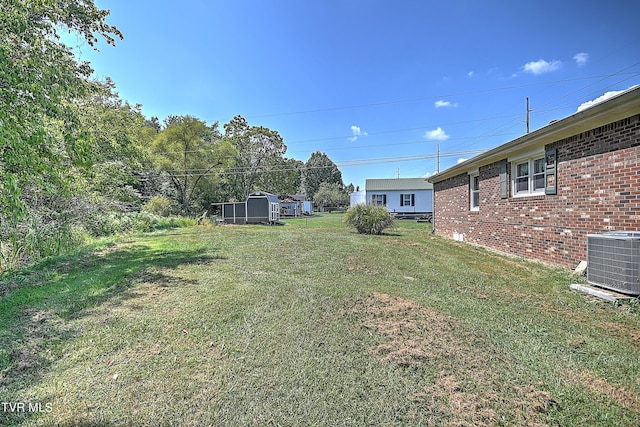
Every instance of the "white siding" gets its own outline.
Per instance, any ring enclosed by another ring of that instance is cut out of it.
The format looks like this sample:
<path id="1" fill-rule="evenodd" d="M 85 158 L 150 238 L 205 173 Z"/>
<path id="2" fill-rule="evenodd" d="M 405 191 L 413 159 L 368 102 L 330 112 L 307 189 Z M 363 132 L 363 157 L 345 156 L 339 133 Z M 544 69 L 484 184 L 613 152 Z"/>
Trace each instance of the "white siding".
<path id="1" fill-rule="evenodd" d="M 366 195 L 366 204 L 372 204 L 372 196 L 382 194 L 386 195 L 386 207 L 391 212 L 403 213 L 426 212 L 433 212 L 432 190 L 383 190 L 379 191 L 368 191 Z M 414 194 L 414 206 L 401 206 L 401 196 L 405 194 Z"/>

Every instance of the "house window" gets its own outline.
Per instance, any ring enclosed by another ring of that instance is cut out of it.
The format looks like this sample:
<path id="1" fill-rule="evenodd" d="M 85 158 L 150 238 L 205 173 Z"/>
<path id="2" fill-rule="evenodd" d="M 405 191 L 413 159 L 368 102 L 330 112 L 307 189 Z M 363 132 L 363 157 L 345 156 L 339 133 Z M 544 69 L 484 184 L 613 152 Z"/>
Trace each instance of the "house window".
<path id="1" fill-rule="evenodd" d="M 533 161 L 533 192 L 544 191 L 545 185 L 545 161 L 544 156 L 543 158 L 537 159 Z"/>
<path id="2" fill-rule="evenodd" d="M 557 149 L 548 149 L 545 154 L 545 183 L 546 187 L 545 190 L 545 194 L 552 195 L 557 194 L 556 169 L 556 163 Z"/>
<path id="3" fill-rule="evenodd" d="M 544 156 L 539 158 L 529 159 L 525 161 L 516 162 L 514 167 L 513 192 L 516 196 L 539 194 L 544 194 L 545 190 L 545 160 Z"/>
<path id="4" fill-rule="evenodd" d="M 470 210 L 479 210 L 480 195 L 479 186 L 479 174 L 471 174 L 470 177 Z"/>
<path id="5" fill-rule="evenodd" d="M 415 194 L 401 194 L 400 197 L 400 206 L 415 206 Z"/>
<path id="6" fill-rule="evenodd" d="M 386 194 L 372 194 L 371 199 L 371 204 L 374 205 L 386 206 L 387 205 Z"/>

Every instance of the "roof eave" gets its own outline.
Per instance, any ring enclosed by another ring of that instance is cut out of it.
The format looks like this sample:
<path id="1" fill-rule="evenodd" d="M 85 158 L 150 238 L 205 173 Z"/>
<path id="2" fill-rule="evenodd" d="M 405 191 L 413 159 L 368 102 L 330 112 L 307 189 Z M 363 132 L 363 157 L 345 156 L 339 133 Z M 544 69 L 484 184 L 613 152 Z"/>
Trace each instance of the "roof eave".
<path id="1" fill-rule="evenodd" d="M 542 146 L 612 122 L 626 118 L 640 113 L 640 87 L 635 87 L 596 105 L 549 124 L 537 130 L 508 142 L 445 170 L 428 178 L 427 181 L 432 183 L 441 181 L 490 163 L 504 159 L 520 151 L 528 150 L 538 146 Z"/>

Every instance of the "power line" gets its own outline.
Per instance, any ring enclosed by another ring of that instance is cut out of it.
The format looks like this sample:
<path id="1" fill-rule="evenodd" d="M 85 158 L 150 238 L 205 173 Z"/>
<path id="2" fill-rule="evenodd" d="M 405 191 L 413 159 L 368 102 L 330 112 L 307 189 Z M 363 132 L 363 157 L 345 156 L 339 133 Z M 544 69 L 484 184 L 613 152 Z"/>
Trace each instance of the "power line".
<path id="1" fill-rule="evenodd" d="M 274 117 L 297 115 L 315 113 L 364 108 L 371 107 L 406 103 L 426 101 L 430 100 L 455 97 L 464 96 L 497 92 L 530 87 L 534 87 L 550 85 L 575 81 L 596 79 L 601 78 L 609 78 L 618 75 L 622 75 L 626 73 L 615 73 L 613 74 L 585 77 L 527 84 L 501 87 L 481 90 L 454 93 L 406 99 L 385 101 L 361 104 L 304 110 L 288 112 L 270 113 L 258 115 L 248 116 L 247 119 L 269 118 Z"/>
<path id="2" fill-rule="evenodd" d="M 467 92 L 395 101 L 313 110 L 274 114 L 254 117 L 265 117 L 309 113 L 322 111 L 341 110 L 352 108 L 413 102 L 439 98 L 492 92 L 575 81 L 597 79 L 599 80 L 542 105 L 550 105 L 613 77 L 628 76 L 614 84 L 617 84 L 632 79 L 640 74 L 636 72 L 624 72 L 640 63 L 640 61 L 615 73 L 602 76 L 597 76 L 560 80 L 556 81 Z M 448 141 L 465 140 L 475 140 L 475 142 L 464 144 L 467 148 L 491 137 L 499 136 L 512 135 L 512 133 L 503 133 L 508 128 L 516 127 L 516 122 L 520 123 L 520 114 L 507 115 L 442 124 L 438 126 L 451 126 L 498 119 L 510 118 L 510 120 L 480 135 L 464 138 L 449 139 Z M 385 163 L 423 160 L 435 158 L 436 154 L 416 156 L 392 157 L 387 158 L 347 160 L 335 165 L 341 167 L 351 167 Z M 399 142 L 374 145 L 347 146 L 343 147 L 326 148 L 322 151 L 346 150 L 416 144 L 430 142 L 426 140 Z M 419 130 L 435 126 L 435 125 L 392 130 L 369 133 L 369 135 L 378 135 L 398 133 Z M 346 139 L 353 135 L 335 137 L 311 139 L 288 142 L 287 145 L 331 140 Z M 247 169 L 232 168 L 225 171 L 212 172 L 207 175 L 229 175 L 246 173 Z M 472 150 L 448 153 L 442 153 L 440 157 L 463 156 L 471 154 L 477 154 L 486 150 Z M 291 171 L 299 168 L 282 168 L 261 170 L 261 173 Z M 564 108 L 566 104 L 547 110 L 537 110 L 535 115 L 540 115 Z M 198 169 L 182 171 L 183 175 L 174 176 L 188 176 L 189 172 L 198 173 Z M 202 150 L 187 150 L 179 153 L 202 153 Z M 155 153 L 161 155 L 166 153 Z"/>
<path id="3" fill-rule="evenodd" d="M 605 89 L 629 80 L 640 75 L 638 72 L 624 72 L 640 64 L 640 61 L 621 69 L 617 72 L 608 75 L 591 77 L 589 78 L 598 78 L 599 80 L 567 94 L 561 96 L 542 105 L 543 107 L 552 104 L 573 94 L 577 93 L 613 77 L 622 76 L 629 76 L 614 83 L 608 84 Z M 541 116 L 550 112 L 565 109 L 570 105 L 575 105 L 575 103 L 586 98 L 602 94 L 603 87 L 579 98 L 572 100 L 552 109 L 544 110 L 537 109 L 535 115 Z M 520 120 L 512 119 L 497 127 L 489 130 L 485 134 L 477 136 L 478 140 L 467 145 L 475 145 L 493 136 L 486 134 L 490 132 L 506 131 L 520 124 Z M 571 79 L 567 81 L 580 80 L 581 79 Z"/>
<path id="4" fill-rule="evenodd" d="M 438 141 L 423 140 L 425 139 L 416 141 L 416 140 L 404 142 L 397 142 L 381 144 L 366 145 L 352 146 L 336 147 L 328 148 L 323 149 L 322 151 L 340 151 L 356 149 L 371 148 L 375 148 L 386 147 L 390 146 L 394 147 L 402 145 L 407 145 L 424 144 L 436 142 Z M 447 142 L 472 140 L 478 137 L 476 136 L 469 137 L 451 138 L 446 140 Z M 513 133 L 502 133 L 489 135 L 487 137 L 503 136 L 516 135 Z"/>
<path id="5" fill-rule="evenodd" d="M 277 113 L 248 117 L 252 118 L 281 116 L 355 108 L 371 106 L 395 104 L 458 96 L 486 93 L 516 89 L 585 80 L 600 79 L 592 83 L 543 105 L 549 105 L 572 94 L 576 93 L 612 77 L 629 75 L 623 82 L 639 75 L 637 72 L 625 72 L 640 63 L 637 62 L 615 73 L 604 75 L 584 77 L 523 85 L 509 86 L 498 88 L 449 94 L 418 98 L 348 106 L 342 106 L 323 109 L 297 111 L 286 113 Z M 420 130 L 438 126 L 453 126 L 508 118 L 512 119 L 499 126 L 488 131 L 484 134 L 472 137 L 478 139 L 474 145 L 490 137 L 512 135 L 514 133 L 496 133 L 501 129 L 506 127 L 513 128 L 513 123 L 520 122 L 521 113 L 517 113 L 462 121 L 425 125 L 416 127 L 375 132 L 369 132 L 367 136 L 384 135 Z M 408 142 L 397 142 L 381 145 L 367 145 L 320 149 L 326 151 L 381 147 L 387 145 L 405 145 L 416 144 L 429 141 L 410 141 Z M 291 148 L 291 145 L 304 143 L 348 139 L 354 135 L 343 135 L 339 136 L 292 141 L 286 141 L 287 148 Z M 536 114 L 538 116 L 563 108 L 557 107 L 553 109 L 545 110 L 537 109 Z M 206 149 L 180 151 L 180 154 L 206 152 Z M 154 154 L 161 155 L 171 154 L 168 152 Z"/>
<path id="6" fill-rule="evenodd" d="M 366 136 L 372 136 L 407 132 L 419 130 L 423 130 L 437 126 L 454 126 L 480 122 L 484 122 L 506 118 L 519 117 L 519 113 L 499 116 L 484 117 L 476 119 L 436 124 L 428 124 L 416 127 L 383 131 L 375 132 L 369 132 Z M 286 141 L 285 144 L 289 149 L 291 144 L 298 144 L 312 142 L 316 142 L 336 140 L 346 140 L 354 135 L 344 135 L 340 136 L 292 141 Z M 180 150 L 179 154 L 202 153 L 208 153 L 212 150 L 208 148 L 200 148 L 195 150 Z M 430 142 L 425 140 L 420 141 L 400 142 L 389 143 L 386 145 L 393 145 L 412 144 L 424 142 Z M 345 147 L 345 149 L 350 148 L 364 148 L 379 147 L 384 145 L 369 145 L 365 146 L 357 146 Z M 160 155 L 175 154 L 179 152 L 172 152 L 166 151 L 164 152 L 154 153 L 154 155 Z"/>
<path id="7" fill-rule="evenodd" d="M 351 167 L 400 162 L 418 161 L 423 160 L 437 158 L 438 154 L 428 154 L 426 155 L 404 156 L 373 158 L 348 160 L 337 162 L 332 165 L 295 168 L 291 167 L 277 168 L 266 168 L 255 171 L 257 173 L 273 173 L 302 170 L 315 169 L 321 169 L 333 167 Z M 217 176 L 240 175 L 248 172 L 250 168 L 233 167 L 228 169 L 221 169 L 214 171 L 202 168 L 198 169 L 160 171 L 144 172 L 148 175 L 153 174 L 160 175 L 164 173 L 169 173 L 175 177 L 210 176 Z M 487 150 L 469 150 L 465 151 L 439 153 L 440 157 L 456 157 L 480 154 Z"/>
<path id="8" fill-rule="evenodd" d="M 478 122 L 483 122 L 519 116 L 519 114 L 509 114 L 509 115 L 486 117 L 475 119 L 447 123 L 429 124 L 416 127 L 392 130 L 373 132 L 368 132 L 366 136 L 380 135 L 396 133 L 400 133 L 426 129 L 435 127 L 436 126 L 454 126 L 468 124 Z M 288 142 L 285 144 L 294 144 L 312 142 L 316 142 L 333 140 L 346 139 L 354 136 L 352 135 L 341 135 L 343 136 L 312 139 Z"/>

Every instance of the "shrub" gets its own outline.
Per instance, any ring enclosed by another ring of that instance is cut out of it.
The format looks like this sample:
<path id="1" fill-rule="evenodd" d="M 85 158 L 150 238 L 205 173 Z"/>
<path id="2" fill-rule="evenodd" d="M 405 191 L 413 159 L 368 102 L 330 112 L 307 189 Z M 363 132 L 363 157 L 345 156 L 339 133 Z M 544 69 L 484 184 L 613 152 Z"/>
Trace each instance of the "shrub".
<path id="1" fill-rule="evenodd" d="M 143 206 L 142 211 L 150 213 L 162 217 L 166 217 L 180 213 L 180 209 L 176 202 L 169 198 L 164 196 L 154 196 Z"/>
<path id="2" fill-rule="evenodd" d="M 155 214 L 145 211 L 132 215 L 133 223 L 132 231 L 139 232 L 150 232 L 155 230 L 161 218 Z"/>
<path id="3" fill-rule="evenodd" d="M 345 215 L 345 222 L 355 228 L 361 234 L 370 234 L 379 235 L 387 228 L 391 227 L 394 223 L 394 219 L 390 214 L 385 207 L 369 205 L 359 204 L 348 209 Z"/>

